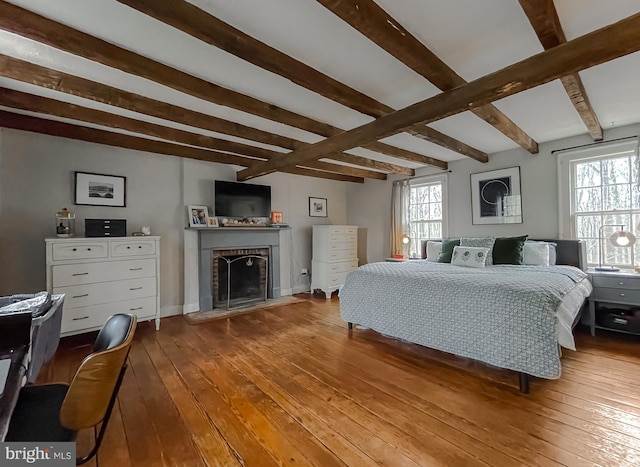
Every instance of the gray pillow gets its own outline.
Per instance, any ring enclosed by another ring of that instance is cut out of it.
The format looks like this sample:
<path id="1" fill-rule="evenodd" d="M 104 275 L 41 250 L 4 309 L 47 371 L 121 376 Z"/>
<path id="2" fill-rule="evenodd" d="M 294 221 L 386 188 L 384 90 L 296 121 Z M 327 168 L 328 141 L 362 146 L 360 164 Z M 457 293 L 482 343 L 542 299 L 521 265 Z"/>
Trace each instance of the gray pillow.
<path id="1" fill-rule="evenodd" d="M 462 237 L 460 241 L 460 246 L 473 247 L 488 248 L 489 250 L 485 264 L 488 266 L 493 264 L 492 252 L 495 241 L 495 237 L 478 237 L 472 238 L 466 237 Z"/>

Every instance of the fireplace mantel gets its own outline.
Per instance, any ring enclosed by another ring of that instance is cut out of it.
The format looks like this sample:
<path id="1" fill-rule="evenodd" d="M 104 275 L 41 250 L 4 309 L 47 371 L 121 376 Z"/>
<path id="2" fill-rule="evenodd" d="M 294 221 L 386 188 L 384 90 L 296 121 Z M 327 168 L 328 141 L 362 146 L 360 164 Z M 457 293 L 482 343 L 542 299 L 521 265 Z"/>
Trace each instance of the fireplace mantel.
<path id="1" fill-rule="evenodd" d="M 212 283 L 212 251 L 222 249 L 263 248 L 270 248 L 270 258 L 268 268 L 268 298 L 279 298 L 281 294 L 280 273 L 280 233 L 281 229 L 266 227 L 224 227 L 220 228 L 205 228 L 193 229 L 198 231 L 198 246 L 199 254 L 198 269 L 199 301 L 200 311 L 213 310 Z"/>

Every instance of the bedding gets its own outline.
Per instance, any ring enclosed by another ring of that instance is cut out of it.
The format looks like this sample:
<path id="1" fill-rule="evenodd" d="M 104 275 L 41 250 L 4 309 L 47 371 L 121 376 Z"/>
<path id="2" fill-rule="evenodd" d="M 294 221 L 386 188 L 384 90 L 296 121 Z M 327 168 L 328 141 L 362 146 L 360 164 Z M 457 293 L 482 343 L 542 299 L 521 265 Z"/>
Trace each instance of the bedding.
<path id="1" fill-rule="evenodd" d="M 415 260 L 402 263 L 370 263 L 349 273 L 340 294 L 341 318 L 350 323 L 357 323 L 381 333 L 439 350 L 474 359 L 496 366 L 548 379 L 558 378 L 561 372 L 559 344 L 570 349 L 575 349 L 571 330 L 571 326 L 584 300 L 591 291 L 591 286 L 584 271 L 570 266 L 532 266 L 498 265 L 477 269 L 421 260 Z"/>

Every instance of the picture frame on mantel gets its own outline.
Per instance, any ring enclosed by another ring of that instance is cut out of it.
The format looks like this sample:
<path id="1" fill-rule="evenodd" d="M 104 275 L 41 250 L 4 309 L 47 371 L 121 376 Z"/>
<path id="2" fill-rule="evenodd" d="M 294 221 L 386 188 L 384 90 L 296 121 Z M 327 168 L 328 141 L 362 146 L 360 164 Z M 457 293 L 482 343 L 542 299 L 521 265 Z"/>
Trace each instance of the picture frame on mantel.
<path id="1" fill-rule="evenodd" d="M 126 177 L 113 175 L 90 173 L 76 171 L 74 174 L 74 191 L 75 195 L 74 204 L 78 205 L 126 207 Z"/>
<path id="2" fill-rule="evenodd" d="M 515 224 L 523 222 L 520 174 L 520 166 L 503 169 L 471 174 L 472 220 L 473 225 L 484 224 Z"/>
<path id="3" fill-rule="evenodd" d="M 189 221 L 189 227 L 198 228 L 207 228 L 209 225 L 208 206 L 191 205 L 187 205 L 187 214 Z"/>
<path id="4" fill-rule="evenodd" d="M 325 198 L 309 197 L 309 217 L 327 217 L 327 199 Z"/>

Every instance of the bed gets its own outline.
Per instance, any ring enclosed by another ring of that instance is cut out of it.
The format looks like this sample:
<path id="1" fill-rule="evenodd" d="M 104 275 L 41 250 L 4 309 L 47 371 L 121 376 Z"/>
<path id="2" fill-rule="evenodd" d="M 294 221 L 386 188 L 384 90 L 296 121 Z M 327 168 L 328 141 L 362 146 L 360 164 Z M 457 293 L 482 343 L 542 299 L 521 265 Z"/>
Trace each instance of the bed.
<path id="1" fill-rule="evenodd" d="M 422 260 L 370 263 L 349 273 L 340 292 L 340 313 L 352 331 L 354 323 L 374 330 L 382 334 L 518 372 L 521 392 L 529 392 L 529 375 L 554 380 L 561 375 L 560 346 L 575 350 L 572 331 L 584 301 L 592 290 L 585 271 L 584 243 L 576 240 L 545 240 L 556 244 L 556 266 L 540 266 L 496 265 L 478 269 Z"/>

